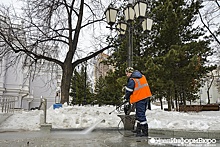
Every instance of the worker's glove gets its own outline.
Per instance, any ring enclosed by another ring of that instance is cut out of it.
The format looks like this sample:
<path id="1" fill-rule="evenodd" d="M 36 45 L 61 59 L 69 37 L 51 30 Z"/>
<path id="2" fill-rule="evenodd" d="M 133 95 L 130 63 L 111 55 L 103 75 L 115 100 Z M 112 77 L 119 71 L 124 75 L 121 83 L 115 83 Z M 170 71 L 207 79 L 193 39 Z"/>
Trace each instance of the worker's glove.
<path id="1" fill-rule="evenodd" d="M 125 94 L 122 98 L 123 100 L 123 102 L 128 101 L 129 101 L 129 97 L 127 98 Z"/>
<path id="2" fill-rule="evenodd" d="M 127 102 L 127 100 L 125 99 L 123 99 L 123 103 Z"/>

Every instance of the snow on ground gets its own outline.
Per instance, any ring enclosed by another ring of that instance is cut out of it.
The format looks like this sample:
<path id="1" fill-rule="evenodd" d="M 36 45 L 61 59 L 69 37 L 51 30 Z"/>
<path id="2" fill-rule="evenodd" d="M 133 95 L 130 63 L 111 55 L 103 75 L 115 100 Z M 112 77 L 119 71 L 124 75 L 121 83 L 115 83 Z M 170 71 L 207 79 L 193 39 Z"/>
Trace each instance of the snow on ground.
<path id="1" fill-rule="evenodd" d="M 63 107 L 58 109 L 54 109 L 52 107 L 47 110 L 47 123 L 52 123 L 52 128 L 85 128 L 90 126 L 100 120 L 105 119 L 105 121 L 100 123 L 97 127 L 100 128 L 123 127 L 122 122 L 119 125 L 120 119 L 117 115 L 120 113 L 116 111 L 110 114 L 108 113 L 111 112 L 117 107 L 113 106 L 104 106 L 100 107 L 96 106 L 67 106 L 63 105 Z M 196 130 L 205 130 L 203 131 L 212 130 L 220 130 L 220 111 L 214 111 L 192 112 L 184 113 L 186 112 L 174 112 L 176 111 L 169 112 L 161 110 L 159 106 L 152 105 L 152 110 L 147 110 L 146 114 L 147 116 L 149 127 L 151 129 L 173 129 Z M 43 110 L 38 110 L 26 111 L 15 111 L 15 113 L 4 122 L 0 125 L 0 129 L 12 129 L 35 130 L 40 130 L 40 125 L 43 121 L 44 116 L 42 115 L 44 114 Z"/>

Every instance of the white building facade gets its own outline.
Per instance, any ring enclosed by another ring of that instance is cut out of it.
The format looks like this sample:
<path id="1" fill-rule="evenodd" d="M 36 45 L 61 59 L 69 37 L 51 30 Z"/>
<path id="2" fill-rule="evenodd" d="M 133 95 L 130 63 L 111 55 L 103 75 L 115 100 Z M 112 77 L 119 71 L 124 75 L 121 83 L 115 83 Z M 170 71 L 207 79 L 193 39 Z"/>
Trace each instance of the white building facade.
<path id="1" fill-rule="evenodd" d="M 214 69 L 211 73 L 209 73 L 204 85 L 200 90 L 200 93 L 199 94 L 201 99 L 201 103 L 206 104 L 207 104 L 208 100 L 208 95 L 207 91 L 208 93 L 209 91 L 210 103 L 214 104 L 212 103 L 219 103 L 220 105 L 220 79 L 218 67 L 215 71 Z"/>
<path id="2" fill-rule="evenodd" d="M 38 60 L 38 63 L 33 62 L 28 56 L 21 52 L 15 53 L 7 47 L 7 46 L 3 40 L 4 39 L 0 39 L 0 98 L 2 99 L 5 97 L 15 97 L 15 108 L 28 109 L 32 108 L 39 107 L 41 102 L 41 98 L 47 99 L 47 107 L 49 107 L 55 103 L 55 98 L 58 92 L 60 92 L 59 88 L 60 86 L 61 72 L 58 66 L 43 60 Z M 11 26 L 7 25 L 10 24 L 9 20 L 5 17 L 0 15 L 0 27 L 2 34 L 8 37 L 11 37 L 11 42 L 16 46 L 21 46 L 21 44 L 25 45 L 27 44 L 27 40 L 25 36 L 25 32 L 23 28 L 23 23 L 19 24 L 12 24 Z M 44 46 L 44 48 L 47 48 L 50 52 L 57 47 L 49 46 Z M 53 52 L 53 57 L 58 57 L 58 55 Z M 13 32 L 9 31 L 13 30 Z"/>
<path id="3" fill-rule="evenodd" d="M 52 71 L 52 70 L 44 68 L 41 67 L 41 71 L 36 73 L 36 71 L 30 70 L 28 66 L 24 66 L 24 63 L 22 59 L 14 64 L 11 64 L 13 57 L 8 55 L 0 59 L 0 96 L 3 97 L 15 97 L 15 108 L 28 109 L 35 108 L 40 106 L 41 101 L 42 97 L 47 99 L 47 106 L 48 108 L 52 106 L 55 102 L 57 98 L 56 96 L 59 91 L 60 81 L 61 76 L 59 71 L 58 68 Z M 16 56 L 16 54 L 13 55 Z"/>

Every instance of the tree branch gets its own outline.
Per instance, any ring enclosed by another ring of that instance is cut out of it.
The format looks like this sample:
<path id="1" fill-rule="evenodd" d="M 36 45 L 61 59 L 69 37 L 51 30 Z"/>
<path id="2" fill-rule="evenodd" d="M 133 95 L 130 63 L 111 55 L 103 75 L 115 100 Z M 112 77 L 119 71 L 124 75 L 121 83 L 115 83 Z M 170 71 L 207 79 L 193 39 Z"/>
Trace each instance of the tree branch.
<path id="1" fill-rule="evenodd" d="M 79 59 L 72 63 L 73 68 L 77 65 L 86 61 L 93 58 L 94 57 L 95 57 L 99 54 L 108 49 L 115 46 L 112 45 L 110 45 L 98 51 L 91 54 L 92 55 L 87 56 L 84 58 Z"/>
<path id="2" fill-rule="evenodd" d="M 200 17 L 201 22 L 202 22 L 205 27 L 214 38 L 219 45 L 220 45 L 220 41 L 218 39 L 210 29 L 205 23 L 202 18 L 200 11 L 198 13 Z"/>

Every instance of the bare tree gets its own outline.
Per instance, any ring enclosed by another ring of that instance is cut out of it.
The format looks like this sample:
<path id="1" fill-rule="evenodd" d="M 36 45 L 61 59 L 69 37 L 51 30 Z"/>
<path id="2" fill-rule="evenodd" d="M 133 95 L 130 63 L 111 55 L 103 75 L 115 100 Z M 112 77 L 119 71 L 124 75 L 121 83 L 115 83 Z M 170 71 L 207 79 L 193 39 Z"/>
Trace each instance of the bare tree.
<path id="1" fill-rule="evenodd" d="M 3 6 L 0 9 L 0 15 L 3 15 L 0 19 L 0 24 L 5 24 L 0 26 L 0 38 L 1 42 L 0 53 L 0 57 L 11 52 L 16 53 L 17 57 L 25 55 L 29 62 L 29 66 L 45 60 L 60 66 L 62 70 L 61 91 L 61 103 L 69 102 L 69 95 L 70 83 L 74 68 L 79 64 L 88 60 L 96 56 L 100 53 L 112 47 L 111 45 L 104 46 L 103 42 L 97 45 L 98 50 L 93 48 L 85 50 L 85 52 L 92 52 L 84 57 L 78 58 L 77 55 L 81 54 L 80 51 L 79 44 L 80 34 L 82 33 L 83 29 L 90 28 L 94 29 L 100 25 L 105 19 L 103 11 L 104 11 L 104 6 L 100 0 L 87 1 L 85 0 L 25 0 L 22 14 Z M 59 54 L 65 54 L 64 58 L 59 60 Z M 18 27 L 13 27 L 16 23 L 21 25 Z"/>
<path id="2" fill-rule="evenodd" d="M 210 89 L 212 85 L 214 80 L 214 76 L 212 72 L 211 71 L 211 75 L 209 76 L 207 76 L 207 93 L 208 103 L 206 104 L 210 104 Z"/>
<path id="3" fill-rule="evenodd" d="M 205 0 L 203 1 L 204 5 L 204 8 L 200 10 L 199 15 L 200 20 L 204 27 L 208 32 L 213 39 L 213 48 L 215 48 L 217 53 L 216 56 L 215 61 L 213 61 L 219 65 L 220 61 L 219 62 L 220 57 L 219 59 L 220 54 L 219 50 L 220 44 L 220 10 L 220 4 L 218 0 L 208 1 L 210 0 Z"/>
<path id="4" fill-rule="evenodd" d="M 207 29 L 208 32 L 213 39 L 212 47 L 215 49 L 216 53 L 213 57 L 211 61 L 211 63 L 217 64 L 218 66 L 219 67 L 220 65 L 220 49 L 219 51 L 220 45 L 220 4 L 218 0 L 208 1 L 210 0 L 205 0 L 203 1 L 204 5 L 204 8 L 200 10 L 199 15 L 200 20 L 202 23 L 205 29 Z M 216 77 L 212 75 L 209 80 L 210 80 L 207 91 L 208 101 L 208 103 L 210 103 L 209 92 L 215 77 L 217 80 L 215 85 L 219 90 L 220 86 L 219 81 L 219 77 Z M 215 69 L 219 72 L 219 68 Z"/>

